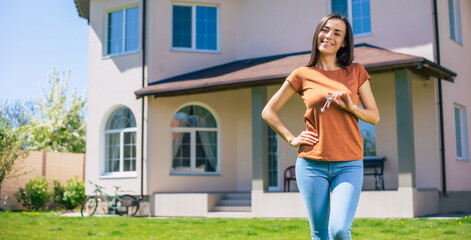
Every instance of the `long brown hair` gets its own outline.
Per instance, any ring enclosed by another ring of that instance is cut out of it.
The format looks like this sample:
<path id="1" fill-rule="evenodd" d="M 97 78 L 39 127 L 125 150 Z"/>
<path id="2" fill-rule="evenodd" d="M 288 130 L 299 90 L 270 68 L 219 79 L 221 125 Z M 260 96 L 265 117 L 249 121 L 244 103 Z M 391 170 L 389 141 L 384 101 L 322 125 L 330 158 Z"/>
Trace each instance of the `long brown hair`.
<path id="1" fill-rule="evenodd" d="M 339 19 L 343 21 L 346 25 L 346 32 L 344 40 L 346 46 L 339 49 L 336 54 L 337 58 L 337 65 L 340 67 L 344 67 L 349 66 L 352 62 L 354 58 L 353 49 L 354 51 L 353 37 L 353 33 L 352 28 L 347 18 L 336 13 L 332 13 L 322 18 L 318 24 L 314 34 L 313 40 L 310 60 L 306 67 L 312 67 L 316 65 L 318 61 L 319 57 L 319 52 L 317 43 L 318 41 L 318 36 L 320 32 L 328 20 L 333 19 Z"/>

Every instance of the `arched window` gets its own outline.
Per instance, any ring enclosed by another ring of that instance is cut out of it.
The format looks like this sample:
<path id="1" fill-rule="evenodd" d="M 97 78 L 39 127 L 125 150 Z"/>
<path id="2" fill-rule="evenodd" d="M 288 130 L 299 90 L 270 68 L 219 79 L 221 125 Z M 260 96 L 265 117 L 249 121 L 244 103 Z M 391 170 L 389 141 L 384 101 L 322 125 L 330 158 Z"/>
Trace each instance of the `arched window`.
<path id="1" fill-rule="evenodd" d="M 105 134 L 105 173 L 128 172 L 136 172 L 136 122 L 133 114 L 128 107 L 122 107 L 113 112 L 106 125 Z"/>
<path id="2" fill-rule="evenodd" d="M 188 173 L 192 174 L 205 173 L 214 173 L 219 172 L 218 163 L 218 132 L 217 123 L 213 115 L 206 109 L 200 106 L 194 105 L 190 105 L 180 109 L 173 117 L 171 122 L 172 142 L 172 172 L 185 174 Z"/>

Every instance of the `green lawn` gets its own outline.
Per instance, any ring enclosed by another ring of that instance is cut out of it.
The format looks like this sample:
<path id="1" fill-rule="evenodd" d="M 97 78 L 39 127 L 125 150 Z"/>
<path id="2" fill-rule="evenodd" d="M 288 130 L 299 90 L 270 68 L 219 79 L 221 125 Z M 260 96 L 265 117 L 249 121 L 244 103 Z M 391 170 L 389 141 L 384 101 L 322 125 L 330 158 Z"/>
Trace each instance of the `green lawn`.
<path id="1" fill-rule="evenodd" d="M 310 239 L 308 220 L 302 219 L 216 219 L 194 218 L 169 218 L 165 219 L 153 218 L 99 217 L 65 217 L 57 216 L 53 213 L 42 212 L 38 213 L 32 212 L 0 212 L 0 239 L 166 239 L 176 239 L 180 240 L 187 239 L 195 240 L 200 239 L 285 239 Z M 464 218 L 439 220 L 433 219 L 355 219 L 352 233 L 355 239 L 373 239 L 377 240 L 390 239 L 471 239 L 471 217 L 462 217 Z"/>

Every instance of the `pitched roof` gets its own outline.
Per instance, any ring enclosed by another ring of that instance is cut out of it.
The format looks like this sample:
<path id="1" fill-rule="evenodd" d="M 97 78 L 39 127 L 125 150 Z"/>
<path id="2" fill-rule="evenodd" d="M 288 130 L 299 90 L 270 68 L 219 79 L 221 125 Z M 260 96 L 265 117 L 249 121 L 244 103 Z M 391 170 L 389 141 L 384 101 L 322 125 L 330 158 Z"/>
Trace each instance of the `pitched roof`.
<path id="1" fill-rule="evenodd" d="M 84 18 L 89 20 L 90 4 L 90 0 L 74 0 L 74 2 L 75 4 L 80 17 Z"/>
<path id="2" fill-rule="evenodd" d="M 306 65 L 310 57 L 310 52 L 299 52 L 301 53 L 288 54 L 259 58 L 241 60 L 165 79 L 149 83 L 148 86 L 134 92 L 138 98 L 143 96 L 152 95 L 156 97 L 181 95 L 222 90 L 241 88 L 279 83 L 285 79 L 294 69 Z M 452 81 L 457 74 L 445 68 L 422 57 L 406 54 L 399 53 L 365 44 L 355 45 L 355 62 L 359 62 L 366 68 L 369 73 L 377 73 L 387 71 L 392 71 L 401 68 L 408 68 L 415 73 L 426 77 L 433 76 Z"/>

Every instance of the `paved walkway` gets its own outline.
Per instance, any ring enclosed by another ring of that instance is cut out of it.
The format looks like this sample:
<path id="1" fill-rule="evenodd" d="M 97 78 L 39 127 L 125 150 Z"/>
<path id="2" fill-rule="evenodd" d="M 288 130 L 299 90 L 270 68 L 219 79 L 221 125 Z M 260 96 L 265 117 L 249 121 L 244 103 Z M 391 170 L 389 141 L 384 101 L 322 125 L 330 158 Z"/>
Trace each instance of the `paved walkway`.
<path id="1" fill-rule="evenodd" d="M 471 217 L 471 212 L 467 213 L 463 213 L 447 214 L 441 214 L 429 215 L 421 217 L 420 218 L 438 219 L 451 219 L 464 217 L 466 216 Z"/>
<path id="2" fill-rule="evenodd" d="M 60 214 L 60 216 L 75 217 L 81 217 L 81 213 L 78 211 L 75 211 L 71 212 L 67 212 Z M 103 217 L 117 217 L 120 215 L 104 214 L 96 214 L 92 216 Z"/>

